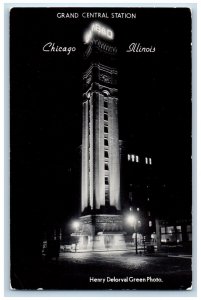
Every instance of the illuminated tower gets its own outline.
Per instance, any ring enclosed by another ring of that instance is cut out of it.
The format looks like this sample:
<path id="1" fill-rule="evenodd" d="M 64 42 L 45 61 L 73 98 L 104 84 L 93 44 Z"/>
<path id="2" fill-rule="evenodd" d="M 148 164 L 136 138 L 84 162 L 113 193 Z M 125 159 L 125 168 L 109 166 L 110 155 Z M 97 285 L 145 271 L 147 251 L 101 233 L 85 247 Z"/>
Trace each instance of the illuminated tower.
<path id="1" fill-rule="evenodd" d="M 115 64 L 117 49 L 113 44 L 114 33 L 111 29 L 96 22 L 91 24 L 90 28 L 85 34 L 85 71 L 83 75 L 82 142 L 82 178 L 81 187 L 82 193 L 81 205 L 82 215 L 81 217 L 80 248 L 92 250 L 109 249 L 125 249 L 124 237 L 122 233 L 122 218 L 120 212 L 120 167 L 119 144 L 118 121 L 118 106 L 117 73 Z"/>

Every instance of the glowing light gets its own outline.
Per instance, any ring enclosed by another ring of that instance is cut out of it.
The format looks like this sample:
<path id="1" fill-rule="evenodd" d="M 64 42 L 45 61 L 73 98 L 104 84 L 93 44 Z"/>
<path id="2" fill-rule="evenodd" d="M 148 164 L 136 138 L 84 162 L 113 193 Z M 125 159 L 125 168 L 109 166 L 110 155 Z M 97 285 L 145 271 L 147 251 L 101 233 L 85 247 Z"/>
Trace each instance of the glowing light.
<path id="1" fill-rule="evenodd" d="M 137 243 L 138 238 L 137 229 L 137 225 L 136 227 L 137 223 L 136 224 L 137 220 L 135 216 L 136 215 L 130 214 L 127 216 L 127 221 L 129 224 L 129 225 L 134 227 L 135 235 L 133 235 L 133 238 L 135 238 L 135 244 L 136 254 L 138 254 L 138 247 L 137 245 L 138 241 Z"/>
<path id="2" fill-rule="evenodd" d="M 76 230 L 78 230 L 80 225 L 81 224 L 77 221 L 75 221 L 72 223 L 72 227 Z"/>
<path id="3" fill-rule="evenodd" d="M 95 22 L 91 24 L 90 28 L 86 31 L 85 30 L 84 37 L 84 41 L 85 43 L 89 43 L 93 37 L 93 36 L 97 34 L 98 35 L 107 39 L 112 40 L 114 37 L 114 32 L 109 28 L 108 27 L 97 22 Z"/>
<path id="4" fill-rule="evenodd" d="M 127 218 L 127 220 L 128 224 L 133 225 L 134 225 L 135 221 L 135 219 L 134 215 L 129 215 Z"/>

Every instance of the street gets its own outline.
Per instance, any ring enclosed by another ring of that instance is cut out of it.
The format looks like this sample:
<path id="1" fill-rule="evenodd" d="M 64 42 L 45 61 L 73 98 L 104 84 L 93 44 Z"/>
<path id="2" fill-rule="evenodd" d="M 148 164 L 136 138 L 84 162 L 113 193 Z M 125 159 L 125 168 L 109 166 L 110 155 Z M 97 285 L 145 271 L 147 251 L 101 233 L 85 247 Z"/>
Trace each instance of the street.
<path id="1" fill-rule="evenodd" d="M 157 254 L 147 255 L 136 255 L 134 251 L 119 251 L 114 252 L 93 252 L 60 253 L 59 260 L 42 261 L 39 266 L 32 266 L 33 270 L 28 273 L 25 280 L 28 282 L 32 274 L 37 274 L 33 279 L 38 288 L 60 290 L 106 290 L 110 289 L 155 290 L 177 290 L 186 289 L 191 286 L 191 255 L 185 255 Z"/>

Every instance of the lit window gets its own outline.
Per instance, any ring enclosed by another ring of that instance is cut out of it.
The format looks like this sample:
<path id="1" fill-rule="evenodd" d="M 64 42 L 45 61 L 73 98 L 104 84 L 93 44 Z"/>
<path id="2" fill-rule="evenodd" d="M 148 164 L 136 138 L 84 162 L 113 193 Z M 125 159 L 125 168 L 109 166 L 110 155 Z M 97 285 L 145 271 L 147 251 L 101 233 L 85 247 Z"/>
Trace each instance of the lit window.
<path id="1" fill-rule="evenodd" d="M 187 225 L 186 228 L 187 233 L 188 232 L 192 232 L 192 228 L 191 225 Z"/>
<path id="2" fill-rule="evenodd" d="M 136 155 L 136 162 L 139 162 L 139 156 Z"/>
<path id="3" fill-rule="evenodd" d="M 150 201 L 150 198 L 148 196 L 147 201 Z"/>
<path id="4" fill-rule="evenodd" d="M 148 159 L 149 158 L 145 157 L 145 164 L 148 164 Z"/>
<path id="5" fill-rule="evenodd" d="M 187 239 L 188 241 L 192 241 L 192 226 L 191 225 L 187 225 L 186 227 L 187 235 Z"/>
<path id="6" fill-rule="evenodd" d="M 165 227 L 161 227 L 161 233 L 165 233 Z"/>
<path id="7" fill-rule="evenodd" d="M 181 234 L 177 234 L 177 243 L 181 243 L 182 241 L 182 234 L 180 233 Z"/>
<path id="8" fill-rule="evenodd" d="M 134 163 L 135 157 L 132 153 L 131 158 Z"/>
<path id="9" fill-rule="evenodd" d="M 192 241 L 192 233 L 187 233 L 187 237 L 188 241 Z"/>
<path id="10" fill-rule="evenodd" d="M 140 210 L 138 206 L 137 211 L 139 211 Z"/>
<path id="11" fill-rule="evenodd" d="M 128 156 L 128 161 L 130 161 L 130 157 L 131 158 L 129 153 Z"/>
<path id="12" fill-rule="evenodd" d="M 175 232 L 175 230 L 174 226 L 169 226 L 167 227 L 166 228 L 166 233 L 170 234 Z"/>
<path id="13" fill-rule="evenodd" d="M 149 163 L 151 166 L 152 162 L 152 159 L 150 157 L 149 159 Z"/>
<path id="14" fill-rule="evenodd" d="M 152 221 L 149 221 L 149 227 L 152 227 Z"/>

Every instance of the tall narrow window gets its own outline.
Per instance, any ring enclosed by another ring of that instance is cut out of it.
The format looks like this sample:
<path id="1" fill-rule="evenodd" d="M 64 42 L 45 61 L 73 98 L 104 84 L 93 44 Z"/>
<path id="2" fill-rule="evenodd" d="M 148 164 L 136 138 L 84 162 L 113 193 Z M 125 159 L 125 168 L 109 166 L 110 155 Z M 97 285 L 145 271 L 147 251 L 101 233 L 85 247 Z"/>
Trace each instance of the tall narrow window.
<path id="1" fill-rule="evenodd" d="M 107 108 L 108 108 L 108 101 L 104 100 L 104 107 Z"/>
<path id="2" fill-rule="evenodd" d="M 108 140 L 106 139 L 104 139 L 104 145 L 107 146 L 108 146 Z"/>
<path id="3" fill-rule="evenodd" d="M 152 159 L 150 157 L 149 159 L 149 163 L 151 166 L 152 162 Z"/>
<path id="4" fill-rule="evenodd" d="M 109 178 L 107 177 L 105 177 L 105 185 L 108 185 L 109 183 Z"/>
<path id="5" fill-rule="evenodd" d="M 110 202 L 109 197 L 109 190 L 108 186 L 106 186 L 105 193 L 105 204 L 108 205 L 109 205 Z"/>
<path id="6" fill-rule="evenodd" d="M 109 170 L 108 163 L 105 163 L 105 169 L 106 171 Z"/>
<path id="7" fill-rule="evenodd" d="M 148 159 L 149 158 L 145 157 L 145 164 L 148 164 Z"/>
<path id="8" fill-rule="evenodd" d="M 107 133 L 108 133 L 108 127 L 106 126 L 104 126 L 104 132 Z"/>
<path id="9" fill-rule="evenodd" d="M 108 114 L 106 113 L 104 113 L 104 121 L 108 121 Z"/>
<path id="10" fill-rule="evenodd" d="M 135 155 L 132 154 L 131 157 L 133 163 L 135 160 Z"/>
<path id="11" fill-rule="evenodd" d="M 139 156 L 136 155 L 136 162 L 139 162 Z"/>
<path id="12" fill-rule="evenodd" d="M 105 158 L 108 158 L 108 151 L 104 151 L 104 154 Z"/>
<path id="13" fill-rule="evenodd" d="M 128 156 L 128 161 L 130 161 L 131 157 L 129 153 L 128 155 L 127 158 Z"/>

